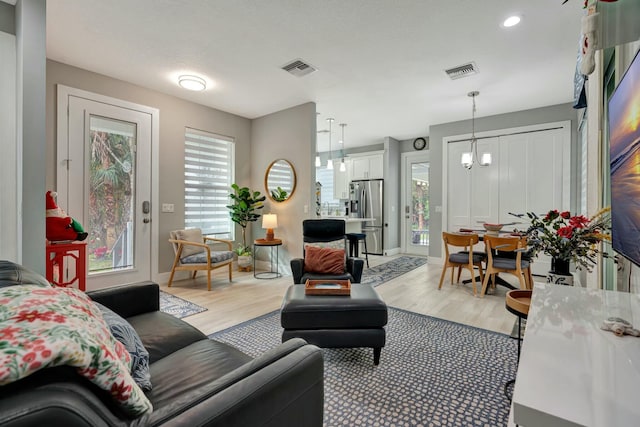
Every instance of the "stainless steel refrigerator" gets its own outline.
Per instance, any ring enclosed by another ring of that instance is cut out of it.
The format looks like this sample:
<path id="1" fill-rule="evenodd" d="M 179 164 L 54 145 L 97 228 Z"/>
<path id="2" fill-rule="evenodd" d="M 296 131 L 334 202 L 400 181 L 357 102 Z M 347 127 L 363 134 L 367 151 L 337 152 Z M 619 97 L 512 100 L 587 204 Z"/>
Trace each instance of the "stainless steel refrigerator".
<path id="1" fill-rule="evenodd" d="M 350 183 L 350 216 L 358 218 L 371 218 L 362 222 L 362 231 L 366 236 L 366 245 L 368 254 L 383 255 L 383 229 L 384 225 L 383 210 L 383 179 L 374 179 L 370 180 L 355 180 Z"/>

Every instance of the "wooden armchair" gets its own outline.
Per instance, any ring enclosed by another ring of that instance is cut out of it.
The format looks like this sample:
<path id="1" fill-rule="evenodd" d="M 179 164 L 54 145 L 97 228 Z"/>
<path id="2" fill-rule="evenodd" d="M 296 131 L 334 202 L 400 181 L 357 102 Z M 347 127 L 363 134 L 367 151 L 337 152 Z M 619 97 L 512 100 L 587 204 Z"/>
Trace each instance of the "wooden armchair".
<path id="1" fill-rule="evenodd" d="M 171 231 L 169 242 L 171 242 L 175 252 L 175 256 L 173 265 L 167 287 L 171 287 L 173 278 L 176 271 L 193 271 L 192 277 L 194 280 L 198 271 L 207 271 L 207 283 L 208 291 L 211 290 L 211 271 L 228 265 L 228 273 L 229 281 L 232 282 L 232 264 L 233 260 L 232 243 L 231 241 L 203 236 L 200 229 L 189 229 L 187 230 L 181 230 Z M 210 248 L 209 242 L 215 242 L 225 244 L 229 250 L 215 251 Z"/>
<path id="2" fill-rule="evenodd" d="M 527 241 L 526 237 L 500 237 L 485 235 L 484 240 L 487 256 L 487 264 L 482 288 L 481 297 L 485 295 L 489 279 L 502 272 L 510 273 L 516 276 L 520 283 L 520 289 L 532 289 L 533 281 L 530 265 L 531 261 L 523 255 L 527 250 Z M 491 281 L 495 284 L 495 279 Z"/>
<path id="3" fill-rule="evenodd" d="M 477 294 L 475 272 L 474 274 L 474 267 L 478 267 L 481 283 L 484 279 L 482 263 L 486 257 L 482 252 L 478 253 L 473 250 L 474 245 L 479 242 L 479 235 L 466 233 L 453 233 L 443 232 L 442 235 L 445 251 L 445 260 L 442 271 L 438 288 L 441 289 L 447 268 L 451 268 L 451 285 L 454 281 L 454 271 L 456 267 L 458 268 L 457 281 L 459 282 L 462 268 L 468 269 L 471 274 L 474 297 Z M 463 248 L 463 250 L 455 253 L 450 253 L 450 247 L 457 248 Z"/>

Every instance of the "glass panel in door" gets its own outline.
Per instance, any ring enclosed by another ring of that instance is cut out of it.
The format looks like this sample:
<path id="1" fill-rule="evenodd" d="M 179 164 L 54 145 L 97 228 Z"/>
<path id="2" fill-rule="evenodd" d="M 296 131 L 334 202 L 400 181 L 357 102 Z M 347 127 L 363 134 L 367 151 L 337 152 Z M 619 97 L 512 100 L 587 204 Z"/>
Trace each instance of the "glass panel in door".
<path id="1" fill-rule="evenodd" d="M 134 243 L 136 184 L 136 170 L 135 153 L 137 129 L 136 124 L 104 117 L 91 115 L 89 122 L 89 172 L 89 208 L 88 269 L 90 275 L 120 269 L 132 268 L 135 264 L 133 247 Z"/>
<path id="2" fill-rule="evenodd" d="M 404 223 L 406 252 L 418 255 L 426 256 L 429 249 L 429 166 L 428 157 L 421 155 L 422 159 L 407 159 L 405 166 L 405 186 L 406 190 L 405 201 L 405 223 Z"/>
<path id="3" fill-rule="evenodd" d="M 410 233 L 409 246 L 414 248 L 410 252 L 415 253 L 423 252 L 429 245 L 429 162 L 418 162 L 416 163 L 411 163 L 411 168 L 410 189 L 411 193 L 410 208 Z"/>

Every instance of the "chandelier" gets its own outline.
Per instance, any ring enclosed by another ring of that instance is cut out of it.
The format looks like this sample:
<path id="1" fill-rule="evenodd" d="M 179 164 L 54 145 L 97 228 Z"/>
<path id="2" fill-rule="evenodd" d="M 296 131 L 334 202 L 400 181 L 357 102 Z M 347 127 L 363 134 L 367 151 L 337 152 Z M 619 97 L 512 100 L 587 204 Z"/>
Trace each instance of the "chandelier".
<path id="1" fill-rule="evenodd" d="M 468 96 L 472 98 L 472 134 L 470 142 L 470 151 L 462 153 L 461 160 L 461 165 L 467 169 L 471 169 L 476 162 L 481 166 L 488 166 L 492 163 L 491 153 L 482 153 L 482 157 L 478 156 L 478 150 L 477 148 L 478 142 L 475 136 L 475 114 L 476 110 L 475 97 L 479 95 L 479 91 L 473 91 L 468 93 Z"/>

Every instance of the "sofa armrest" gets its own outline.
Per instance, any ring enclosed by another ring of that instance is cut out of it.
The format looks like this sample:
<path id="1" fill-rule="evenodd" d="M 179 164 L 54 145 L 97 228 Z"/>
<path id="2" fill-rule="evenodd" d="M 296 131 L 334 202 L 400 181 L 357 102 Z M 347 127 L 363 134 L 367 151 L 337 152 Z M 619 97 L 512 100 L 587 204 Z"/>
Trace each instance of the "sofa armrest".
<path id="1" fill-rule="evenodd" d="M 304 340 L 297 338 L 286 342 L 248 363 L 234 370 L 208 385 L 208 390 L 198 390 L 180 397 L 179 401 L 170 406 L 181 409 L 181 414 L 173 414 L 170 407 L 165 413 L 164 407 L 151 414 L 153 423 L 167 423 L 166 425 L 177 425 L 231 427 L 259 426 L 280 427 L 321 427 L 323 423 L 324 399 L 323 376 L 324 364 L 321 350 L 315 346 L 306 344 Z"/>
<path id="2" fill-rule="evenodd" d="M 363 271 L 364 265 L 364 260 L 360 258 L 347 257 L 347 271 L 352 275 L 354 283 L 360 283 Z"/>
<path id="3" fill-rule="evenodd" d="M 301 283 L 301 279 L 304 272 L 304 259 L 300 258 L 294 258 L 296 259 L 291 259 L 290 264 L 291 267 L 294 284 L 298 284 Z"/>
<path id="4" fill-rule="evenodd" d="M 149 312 L 159 311 L 160 307 L 159 302 L 159 285 L 153 282 L 148 281 L 114 287 L 93 291 L 87 292 L 87 295 L 94 301 L 104 305 L 125 318 Z"/>

